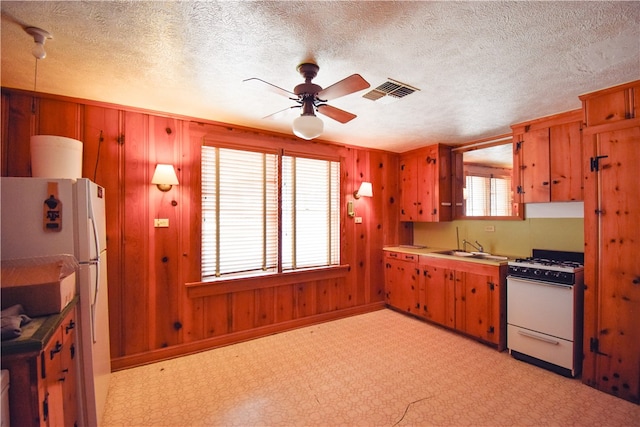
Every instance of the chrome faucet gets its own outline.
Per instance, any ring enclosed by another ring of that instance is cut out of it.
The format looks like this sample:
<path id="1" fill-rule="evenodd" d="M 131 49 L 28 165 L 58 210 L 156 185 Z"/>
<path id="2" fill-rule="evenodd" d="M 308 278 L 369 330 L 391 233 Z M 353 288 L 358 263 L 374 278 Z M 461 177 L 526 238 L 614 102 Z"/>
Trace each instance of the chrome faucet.
<path id="1" fill-rule="evenodd" d="M 476 239 L 475 244 L 474 244 L 470 242 L 465 239 L 463 239 L 463 249 L 465 252 L 467 251 L 466 246 L 468 244 L 472 246 L 474 248 L 479 252 L 484 252 L 483 247 Z"/>

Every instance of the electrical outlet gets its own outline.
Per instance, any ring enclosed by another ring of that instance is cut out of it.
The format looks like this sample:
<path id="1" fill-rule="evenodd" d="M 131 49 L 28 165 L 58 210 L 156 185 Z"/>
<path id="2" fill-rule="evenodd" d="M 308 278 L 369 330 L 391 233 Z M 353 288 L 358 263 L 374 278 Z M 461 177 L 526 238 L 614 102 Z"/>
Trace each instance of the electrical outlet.
<path id="1" fill-rule="evenodd" d="M 487 225 L 489 226 L 485 226 L 484 229 L 485 232 L 495 232 L 495 226 L 491 225 Z"/>
<path id="2" fill-rule="evenodd" d="M 168 218 L 160 219 L 156 218 L 155 220 L 154 218 L 154 227 L 159 228 L 165 228 L 169 227 L 169 220 Z"/>
<path id="3" fill-rule="evenodd" d="M 361 217 L 355 217 L 354 219 L 356 224 L 361 224 L 363 222 L 363 218 Z"/>

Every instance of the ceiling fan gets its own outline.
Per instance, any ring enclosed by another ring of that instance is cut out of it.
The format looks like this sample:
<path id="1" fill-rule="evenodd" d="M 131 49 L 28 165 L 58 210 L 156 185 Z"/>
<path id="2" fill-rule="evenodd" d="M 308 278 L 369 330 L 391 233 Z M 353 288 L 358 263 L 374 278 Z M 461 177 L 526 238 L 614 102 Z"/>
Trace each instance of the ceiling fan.
<path id="1" fill-rule="evenodd" d="M 244 79 L 244 83 L 257 83 L 271 91 L 289 98 L 299 104 L 279 111 L 264 118 L 276 118 L 293 109 L 301 108 L 301 115 L 295 119 L 292 126 L 294 134 L 301 138 L 309 140 L 315 138 L 323 132 L 323 123 L 321 119 L 315 116 L 315 112 L 325 115 L 341 123 L 346 123 L 358 116 L 351 113 L 329 105 L 325 102 L 371 87 L 369 83 L 358 74 L 354 74 L 324 89 L 311 81 L 316 77 L 320 67 L 313 63 L 303 63 L 297 66 L 297 70 L 306 81 L 298 85 L 291 91 L 282 88 L 258 78 Z"/>

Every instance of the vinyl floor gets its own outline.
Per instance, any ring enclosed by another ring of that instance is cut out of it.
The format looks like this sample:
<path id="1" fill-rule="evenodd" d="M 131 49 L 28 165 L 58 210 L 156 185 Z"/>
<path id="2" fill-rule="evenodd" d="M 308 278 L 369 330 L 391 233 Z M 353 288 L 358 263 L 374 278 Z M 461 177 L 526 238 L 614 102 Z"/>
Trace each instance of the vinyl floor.
<path id="1" fill-rule="evenodd" d="M 447 330 L 386 309 L 299 329 L 174 359 L 116 372 L 112 376 L 103 422 L 104 426 L 640 426 L 640 406 L 590 388 L 577 379 L 570 379 L 514 359 L 509 355 Z"/>

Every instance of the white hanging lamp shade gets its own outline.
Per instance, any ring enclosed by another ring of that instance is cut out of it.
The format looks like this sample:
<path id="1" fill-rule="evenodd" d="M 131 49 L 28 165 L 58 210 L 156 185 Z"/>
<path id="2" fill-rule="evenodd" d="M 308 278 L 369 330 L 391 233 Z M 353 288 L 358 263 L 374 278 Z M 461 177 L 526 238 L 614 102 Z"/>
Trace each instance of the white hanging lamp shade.
<path id="1" fill-rule="evenodd" d="M 310 140 L 317 137 L 321 135 L 323 131 L 323 121 L 319 118 L 314 115 L 301 115 L 294 120 L 292 128 L 295 135 L 306 140 Z"/>

